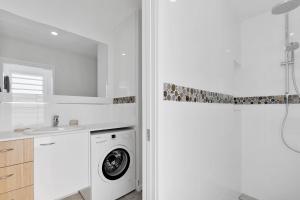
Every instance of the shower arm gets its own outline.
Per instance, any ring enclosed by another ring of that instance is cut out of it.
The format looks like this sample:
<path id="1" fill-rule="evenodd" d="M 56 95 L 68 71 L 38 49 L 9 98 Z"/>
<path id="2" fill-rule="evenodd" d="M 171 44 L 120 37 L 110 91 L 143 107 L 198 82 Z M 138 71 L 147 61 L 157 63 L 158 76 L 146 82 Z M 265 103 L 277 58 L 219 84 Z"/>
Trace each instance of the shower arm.
<path id="1" fill-rule="evenodd" d="M 290 35 L 289 30 L 289 14 L 287 14 L 289 13 L 285 14 L 285 41 L 286 49 L 290 44 L 290 37 L 289 33 Z"/>

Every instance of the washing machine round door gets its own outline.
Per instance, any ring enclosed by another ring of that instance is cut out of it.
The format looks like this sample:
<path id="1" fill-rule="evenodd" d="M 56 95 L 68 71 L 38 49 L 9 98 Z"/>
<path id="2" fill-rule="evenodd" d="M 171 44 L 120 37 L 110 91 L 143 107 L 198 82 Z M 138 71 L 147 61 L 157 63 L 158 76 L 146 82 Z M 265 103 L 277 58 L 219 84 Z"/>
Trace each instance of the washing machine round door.
<path id="1" fill-rule="evenodd" d="M 103 163 L 102 164 L 102 173 L 105 178 L 112 181 L 115 180 L 119 179 L 126 174 L 127 171 L 130 165 L 130 155 L 128 151 L 124 148 L 116 148 L 108 153 L 104 159 Z"/>

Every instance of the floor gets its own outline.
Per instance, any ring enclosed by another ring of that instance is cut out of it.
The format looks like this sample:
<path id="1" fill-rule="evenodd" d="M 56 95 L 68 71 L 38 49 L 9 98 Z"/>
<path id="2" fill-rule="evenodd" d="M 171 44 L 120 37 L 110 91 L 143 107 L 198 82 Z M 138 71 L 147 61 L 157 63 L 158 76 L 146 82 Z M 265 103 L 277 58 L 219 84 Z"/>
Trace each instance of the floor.
<path id="1" fill-rule="evenodd" d="M 117 200 L 142 200 L 142 193 L 140 192 L 133 192 L 129 194 Z M 73 195 L 62 200 L 84 200 L 81 196 L 80 194 L 76 194 L 74 195 Z"/>

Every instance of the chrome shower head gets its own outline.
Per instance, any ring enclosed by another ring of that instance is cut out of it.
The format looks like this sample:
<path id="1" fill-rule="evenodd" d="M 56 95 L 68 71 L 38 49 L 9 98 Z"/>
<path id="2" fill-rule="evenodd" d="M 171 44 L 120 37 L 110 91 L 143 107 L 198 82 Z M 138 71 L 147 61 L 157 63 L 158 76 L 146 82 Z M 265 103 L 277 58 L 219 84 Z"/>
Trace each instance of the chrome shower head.
<path id="1" fill-rule="evenodd" d="M 277 5 L 272 8 L 272 14 L 277 15 L 284 14 L 288 13 L 293 10 L 300 6 L 300 0 L 286 0 Z"/>
<path id="2" fill-rule="evenodd" d="M 286 48 L 286 52 L 287 51 L 291 52 L 297 50 L 298 49 L 300 45 L 299 46 L 299 42 L 294 42 L 290 43 Z"/>

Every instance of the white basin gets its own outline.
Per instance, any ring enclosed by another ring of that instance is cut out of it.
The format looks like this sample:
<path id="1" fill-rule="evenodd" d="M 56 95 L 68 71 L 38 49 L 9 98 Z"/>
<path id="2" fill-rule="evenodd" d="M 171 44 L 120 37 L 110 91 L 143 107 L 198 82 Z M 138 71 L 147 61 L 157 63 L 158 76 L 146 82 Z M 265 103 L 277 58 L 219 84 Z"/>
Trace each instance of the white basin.
<path id="1" fill-rule="evenodd" d="M 75 126 L 63 126 L 59 127 L 44 127 L 40 128 L 30 129 L 24 131 L 24 134 L 29 135 L 35 135 L 46 134 L 53 133 L 68 132 L 72 131 L 81 130 L 83 129 L 83 127 Z"/>

